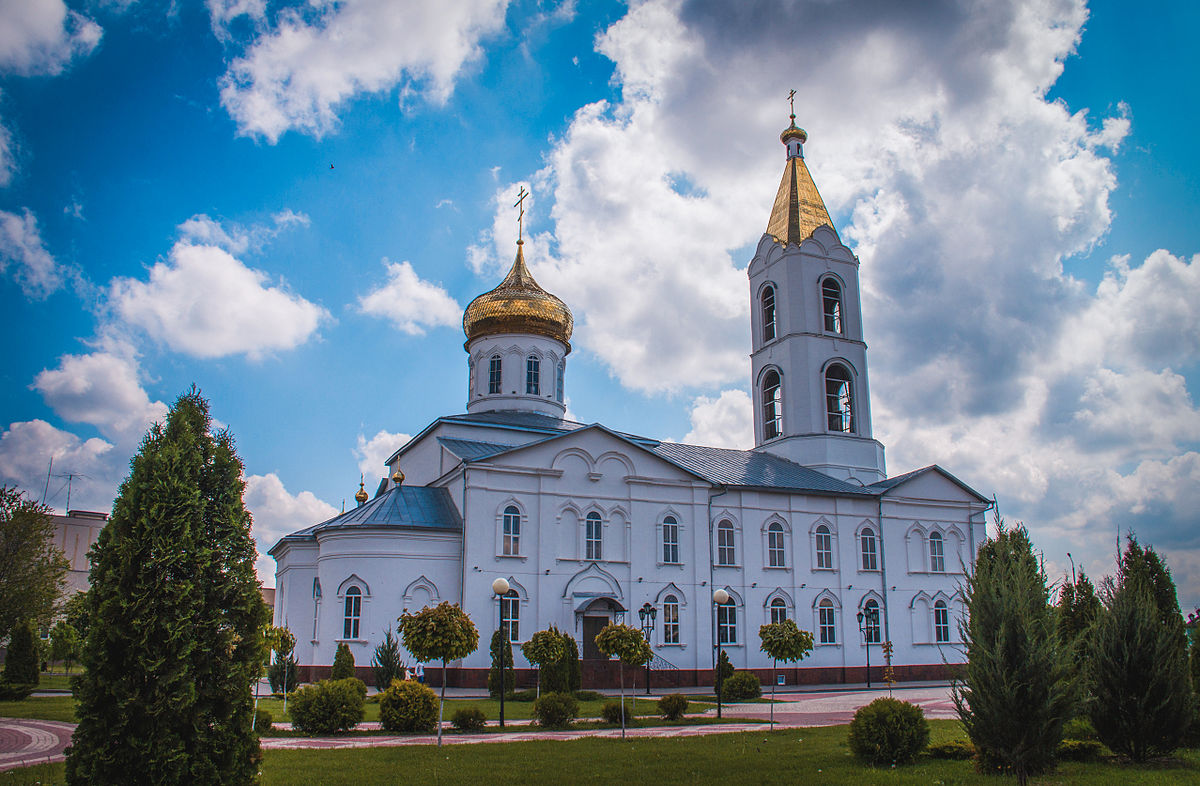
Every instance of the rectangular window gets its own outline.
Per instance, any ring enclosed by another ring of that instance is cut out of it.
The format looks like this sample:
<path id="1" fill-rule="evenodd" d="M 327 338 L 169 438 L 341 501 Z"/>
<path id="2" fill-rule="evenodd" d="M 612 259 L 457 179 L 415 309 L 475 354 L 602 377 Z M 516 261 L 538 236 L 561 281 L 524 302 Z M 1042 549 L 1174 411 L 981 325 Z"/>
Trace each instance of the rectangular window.
<path id="1" fill-rule="evenodd" d="M 864 533 L 861 538 L 862 552 L 862 569 L 866 571 L 874 571 L 878 569 L 876 540 L 873 534 Z"/>
<path id="2" fill-rule="evenodd" d="M 831 534 L 824 526 L 817 529 L 816 538 L 817 569 L 833 569 Z"/>
<path id="3" fill-rule="evenodd" d="M 932 572 L 945 572 L 944 563 L 943 540 L 939 534 L 935 533 L 930 538 L 929 542 L 930 550 L 930 568 Z"/>
<path id="4" fill-rule="evenodd" d="M 935 641 L 940 644 L 949 643 L 950 639 L 950 632 L 948 612 L 947 608 L 939 603 L 934 610 L 934 619 Z"/>
<path id="5" fill-rule="evenodd" d="M 770 567 L 785 567 L 784 532 L 776 525 L 772 525 L 768 532 L 768 563 Z"/>
<path id="6" fill-rule="evenodd" d="M 835 611 L 831 603 L 828 605 L 823 605 L 819 607 L 819 628 L 820 642 L 823 644 L 831 644 L 836 643 Z"/>
<path id="7" fill-rule="evenodd" d="M 344 615 L 344 624 L 343 639 L 358 639 L 361 614 L 361 592 L 356 588 L 352 587 L 345 596 Z"/>
<path id="8" fill-rule="evenodd" d="M 488 394 L 497 394 L 501 392 L 501 374 L 502 362 L 499 355 L 490 358 L 489 364 L 488 389 Z"/>
<path id="9" fill-rule="evenodd" d="M 540 362 L 538 358 L 530 356 L 527 360 L 526 394 L 538 395 L 540 391 Z"/>
<path id="10" fill-rule="evenodd" d="M 556 400 L 561 403 L 564 401 L 565 371 L 565 367 L 564 362 L 560 362 L 557 367 L 556 378 Z"/>
<path id="11" fill-rule="evenodd" d="M 507 630 L 510 642 L 519 642 L 519 598 L 515 591 L 510 590 L 508 594 L 501 599 L 501 623 Z"/>
<path id="12" fill-rule="evenodd" d="M 717 610 L 718 618 L 718 642 L 721 644 L 737 644 L 736 607 L 732 601 L 725 604 L 719 605 Z"/>
<path id="13" fill-rule="evenodd" d="M 520 525 L 520 514 L 517 508 L 511 506 L 505 510 L 503 517 L 503 554 L 507 556 L 519 555 Z"/>
<path id="14" fill-rule="evenodd" d="M 598 560 L 602 559 L 602 524 L 598 514 L 589 514 L 586 521 L 585 540 L 585 559 L 590 560 Z"/>
<path id="15" fill-rule="evenodd" d="M 774 601 L 773 600 L 770 611 L 772 624 L 783 622 L 787 617 L 786 604 L 780 599 L 778 599 Z"/>
<path id="16" fill-rule="evenodd" d="M 679 529 L 677 524 L 668 519 L 663 525 L 662 529 L 663 535 L 663 563 L 676 564 L 679 562 Z"/>
<path id="17" fill-rule="evenodd" d="M 680 639 L 679 624 L 679 603 L 668 600 L 664 602 L 663 611 L 663 619 L 664 623 L 663 632 L 663 642 L 666 644 L 678 644 Z"/>
<path id="18" fill-rule="evenodd" d="M 731 566 L 736 564 L 735 559 L 734 531 L 732 525 L 727 522 L 723 522 L 718 527 L 718 564 L 724 566 Z"/>

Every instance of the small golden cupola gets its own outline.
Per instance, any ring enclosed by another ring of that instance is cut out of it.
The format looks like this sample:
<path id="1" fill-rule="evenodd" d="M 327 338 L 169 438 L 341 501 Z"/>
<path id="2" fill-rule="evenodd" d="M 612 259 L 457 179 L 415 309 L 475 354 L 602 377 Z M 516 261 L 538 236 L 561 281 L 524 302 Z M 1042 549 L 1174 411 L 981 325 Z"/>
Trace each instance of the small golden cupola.
<path id="1" fill-rule="evenodd" d="M 358 506 L 361 506 L 367 502 L 369 497 L 368 493 L 365 490 L 365 482 L 360 475 L 360 488 L 354 496 Z"/>
<path id="2" fill-rule="evenodd" d="M 513 265 L 505 278 L 496 288 L 477 297 L 471 302 L 464 313 L 463 326 L 468 344 L 477 338 L 501 334 L 530 334 L 544 336 L 561 342 L 570 351 L 569 340 L 573 331 L 573 315 L 562 300 L 540 287 L 527 268 L 523 254 L 523 239 L 517 242 L 517 252 Z"/>
<path id="3" fill-rule="evenodd" d="M 807 132 L 795 125 L 795 115 L 793 110 L 790 126 L 780 134 L 780 139 L 787 149 L 787 164 L 772 209 L 766 232 L 781 244 L 798 244 L 812 235 L 813 231 L 821 226 L 828 226 L 836 232 L 829 214 L 804 161 L 803 146 L 807 139 Z"/>

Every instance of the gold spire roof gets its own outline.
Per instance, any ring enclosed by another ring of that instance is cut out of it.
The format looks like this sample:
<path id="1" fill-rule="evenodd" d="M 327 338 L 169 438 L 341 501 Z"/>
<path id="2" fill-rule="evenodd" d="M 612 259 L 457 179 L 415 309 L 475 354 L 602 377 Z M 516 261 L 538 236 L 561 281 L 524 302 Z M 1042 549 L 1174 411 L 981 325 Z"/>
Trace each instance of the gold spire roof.
<path id="1" fill-rule="evenodd" d="M 809 237 L 817 227 L 827 225 L 836 232 L 825 205 L 815 185 L 802 155 L 793 155 L 788 158 L 766 230 L 777 242 L 788 244 L 798 244 Z M 797 138 L 802 144 L 808 137 L 802 129 L 796 127 L 793 119 L 792 125 L 781 134 L 781 141 L 786 145 L 791 138 Z"/>
<path id="2" fill-rule="evenodd" d="M 534 279 L 526 266 L 523 255 L 523 240 L 518 240 L 517 254 L 513 264 L 505 279 L 494 289 L 475 298 L 466 309 L 463 320 L 463 328 L 469 342 L 477 337 L 507 333 L 520 333 L 542 335 L 562 342 L 570 350 L 569 340 L 573 330 L 573 316 L 563 301 L 541 288 Z"/>

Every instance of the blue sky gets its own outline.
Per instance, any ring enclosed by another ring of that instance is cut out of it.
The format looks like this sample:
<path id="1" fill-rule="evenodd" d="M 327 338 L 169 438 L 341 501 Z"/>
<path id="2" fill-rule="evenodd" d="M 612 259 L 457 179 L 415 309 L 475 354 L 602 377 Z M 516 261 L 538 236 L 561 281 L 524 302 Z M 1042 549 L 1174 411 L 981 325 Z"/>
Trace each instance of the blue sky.
<path id="1" fill-rule="evenodd" d="M 194 382 L 238 438 L 260 545 L 327 516 L 352 497 L 361 471 L 373 487 L 383 458 L 438 415 L 462 411 L 467 383 L 460 310 L 497 282 L 512 259 L 517 187 L 530 188 L 526 256 L 539 281 L 570 304 L 578 322 L 566 380 L 569 410 L 577 419 L 662 438 L 744 447 L 750 441 L 746 270 L 782 172 L 787 90 L 797 89 L 797 121 L 808 130 L 807 160 L 843 238 L 860 255 L 876 434 L 887 446 L 890 473 L 937 462 L 998 501 L 1006 520 L 1025 520 L 1056 577 L 1074 560 L 1096 576 L 1110 571 L 1116 531 L 1132 529 L 1167 555 L 1188 608 L 1200 603 L 1200 413 L 1195 404 L 1200 354 L 1200 232 L 1194 219 L 1200 185 L 1194 142 L 1200 66 L 1190 40 L 1200 13 L 1192 4 L 1146 2 L 1134 13 L 1114 2 L 1008 0 L 992 3 L 798 2 L 350 2 L 45 0 L 0 3 L 0 301 L 10 348 L 0 374 L 0 477 L 63 510 L 69 472 L 73 507 L 107 510 L 144 428 Z"/>

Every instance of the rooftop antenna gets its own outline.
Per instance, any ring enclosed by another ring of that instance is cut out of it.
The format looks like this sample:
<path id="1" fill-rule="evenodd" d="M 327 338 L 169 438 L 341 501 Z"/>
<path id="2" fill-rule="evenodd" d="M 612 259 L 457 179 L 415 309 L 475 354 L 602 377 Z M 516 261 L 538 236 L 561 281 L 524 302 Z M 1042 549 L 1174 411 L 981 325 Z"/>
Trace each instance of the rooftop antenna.
<path id="1" fill-rule="evenodd" d="M 49 462 L 47 476 L 44 488 L 43 495 L 41 499 L 41 504 L 45 504 L 48 491 L 48 486 L 51 475 L 53 463 L 53 456 L 51 456 Z"/>
<path id="2" fill-rule="evenodd" d="M 68 516 L 70 511 L 70 499 L 72 482 L 76 478 L 90 478 L 86 474 L 80 473 L 67 472 L 54 476 L 67 479 L 67 492 L 66 509 Z"/>

